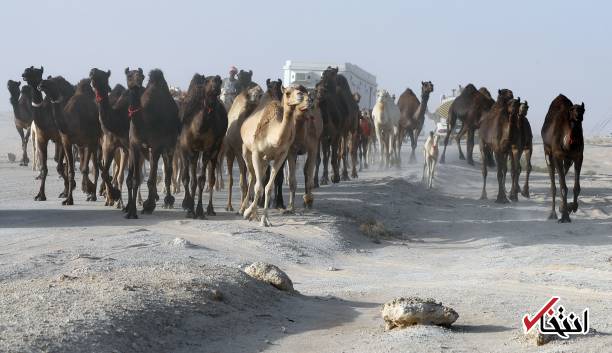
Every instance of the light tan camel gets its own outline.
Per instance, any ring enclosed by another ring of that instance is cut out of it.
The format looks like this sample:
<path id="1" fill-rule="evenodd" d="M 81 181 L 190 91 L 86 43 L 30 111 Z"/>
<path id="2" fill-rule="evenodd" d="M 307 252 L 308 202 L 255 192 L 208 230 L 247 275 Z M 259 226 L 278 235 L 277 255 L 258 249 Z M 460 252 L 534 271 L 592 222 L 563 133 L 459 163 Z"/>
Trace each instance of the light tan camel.
<path id="1" fill-rule="evenodd" d="M 258 105 L 263 94 L 263 89 L 257 85 L 254 87 L 244 90 L 235 98 L 228 114 L 228 128 L 223 143 L 223 149 L 226 157 L 228 176 L 228 199 L 226 209 L 228 211 L 233 211 L 232 201 L 233 173 L 233 164 L 235 159 L 238 163 L 240 175 L 241 203 L 246 196 L 247 188 L 247 184 L 246 180 L 247 174 L 246 165 L 242 156 L 242 139 L 240 130 L 243 123 L 253 112 Z"/>
<path id="2" fill-rule="evenodd" d="M 288 175 L 290 191 L 290 196 L 288 212 L 292 212 L 294 209 L 295 194 L 297 186 L 296 176 L 297 164 L 297 156 L 303 154 L 307 155 L 304 167 L 304 176 L 305 190 L 303 198 L 305 207 L 311 208 L 314 200 L 312 193 L 314 187 L 315 167 L 320 139 L 323 129 L 323 122 L 319 105 L 320 105 L 320 100 L 316 96 L 311 101 L 313 104 L 307 113 L 299 116 L 296 120 L 296 132 L 294 141 L 291 147 L 287 158 L 288 166 Z M 317 95 L 316 91 L 310 94 Z"/>
<path id="3" fill-rule="evenodd" d="M 282 101 L 269 100 L 267 104 L 259 109 L 244 122 L 240 130 L 243 143 L 243 158 L 249 169 L 249 192 L 254 189 L 254 199 L 247 209 L 248 200 L 245 196 L 240 210 L 246 220 L 257 218 L 257 205 L 263 189 L 263 182 L 266 176 L 266 171 L 270 161 L 274 161 L 271 167 L 269 180 L 265 188 L 265 195 L 264 210 L 261 219 L 261 226 L 270 226 L 271 224 L 268 218 L 268 208 L 272 189 L 277 173 L 283 164 L 294 141 L 296 132 L 296 121 L 307 113 L 310 102 L 306 88 L 302 86 L 285 88 L 282 93 Z"/>

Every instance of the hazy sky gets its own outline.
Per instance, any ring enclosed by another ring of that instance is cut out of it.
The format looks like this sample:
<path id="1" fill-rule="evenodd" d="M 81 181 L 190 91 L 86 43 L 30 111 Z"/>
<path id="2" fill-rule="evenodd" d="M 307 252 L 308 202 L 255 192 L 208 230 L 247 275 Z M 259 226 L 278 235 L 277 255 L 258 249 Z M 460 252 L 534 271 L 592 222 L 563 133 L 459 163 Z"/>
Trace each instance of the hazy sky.
<path id="1" fill-rule="evenodd" d="M 537 135 L 551 99 L 562 92 L 575 102 L 585 101 L 585 132 L 592 133 L 602 121 L 612 118 L 612 104 L 610 84 L 612 77 L 612 3 L 605 1 L 381 1 L 239 1 L 141 1 L 31 0 L 27 1 L 3 1 L 0 13 L 0 39 L 4 47 L 0 75 L 3 80 L 18 79 L 26 66 L 45 66 L 45 75 L 63 75 L 73 83 L 86 76 L 92 67 L 112 70 L 111 81 L 124 83 L 123 69 L 127 66 L 146 69 L 161 68 L 170 84 L 186 87 L 194 72 L 225 75 L 230 65 L 254 70 L 254 79 L 259 82 L 282 76 L 281 68 L 285 60 L 324 62 L 351 62 L 376 75 L 379 86 L 399 94 L 407 87 L 420 90 L 420 80 L 431 80 L 435 86 L 430 111 L 436 107 L 441 94 L 447 93 L 459 83 L 487 87 L 493 92 L 499 88 L 508 88 L 529 101 L 531 108 L 528 116 Z M 10 111 L 7 88 L 0 89 L 0 111 Z M 612 122 L 603 132 L 612 132 Z"/>

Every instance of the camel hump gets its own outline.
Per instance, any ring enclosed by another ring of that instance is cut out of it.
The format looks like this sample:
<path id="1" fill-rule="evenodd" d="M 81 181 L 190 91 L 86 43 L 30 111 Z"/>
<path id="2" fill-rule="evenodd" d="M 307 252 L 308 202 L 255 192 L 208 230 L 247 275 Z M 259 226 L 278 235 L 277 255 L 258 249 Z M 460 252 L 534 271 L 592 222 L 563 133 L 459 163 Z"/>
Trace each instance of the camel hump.
<path id="1" fill-rule="evenodd" d="M 281 102 L 274 100 L 268 102 L 260 113 L 261 117 L 256 127 L 255 136 L 259 136 L 260 134 L 265 133 L 266 126 L 272 121 L 279 117 L 282 117 L 283 113 L 283 108 Z"/>
<path id="2" fill-rule="evenodd" d="M 477 91 L 478 91 L 475 86 L 471 83 L 470 83 L 464 87 L 461 93 L 472 94 Z"/>
<path id="3" fill-rule="evenodd" d="M 411 96 L 417 98 L 416 94 L 410 88 L 406 88 L 406 89 L 402 94 L 400 97 L 407 97 Z"/>

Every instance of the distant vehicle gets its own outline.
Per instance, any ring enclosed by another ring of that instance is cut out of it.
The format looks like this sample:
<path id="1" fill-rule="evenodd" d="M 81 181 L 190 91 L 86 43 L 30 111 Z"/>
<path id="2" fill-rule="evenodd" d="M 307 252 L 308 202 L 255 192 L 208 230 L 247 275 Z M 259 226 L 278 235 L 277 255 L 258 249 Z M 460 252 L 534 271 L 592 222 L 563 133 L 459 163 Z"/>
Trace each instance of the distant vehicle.
<path id="1" fill-rule="evenodd" d="M 436 129 L 435 134 L 436 134 L 442 137 L 445 136 L 446 136 L 448 129 L 448 124 L 447 119 L 443 118 L 444 119 L 440 119 L 436 124 Z"/>

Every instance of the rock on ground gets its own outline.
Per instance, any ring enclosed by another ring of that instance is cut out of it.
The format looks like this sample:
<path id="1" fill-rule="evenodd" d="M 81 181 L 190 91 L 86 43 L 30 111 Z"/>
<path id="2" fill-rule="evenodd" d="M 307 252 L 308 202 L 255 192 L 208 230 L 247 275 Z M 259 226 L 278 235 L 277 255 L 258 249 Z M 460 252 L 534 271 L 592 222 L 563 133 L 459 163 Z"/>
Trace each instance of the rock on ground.
<path id="1" fill-rule="evenodd" d="M 382 309 L 382 317 L 385 322 L 387 331 L 397 327 L 402 328 L 417 324 L 428 325 L 449 326 L 455 322 L 459 316 L 457 312 L 451 308 L 444 306 L 432 299 L 423 299 L 416 297 L 399 297 L 385 303 Z"/>
<path id="2" fill-rule="evenodd" d="M 259 280 L 270 284 L 280 290 L 287 291 L 291 292 L 294 291 L 292 282 L 288 275 L 284 272 L 274 265 L 262 262 L 256 262 L 246 267 L 245 272 L 252 277 Z"/>

